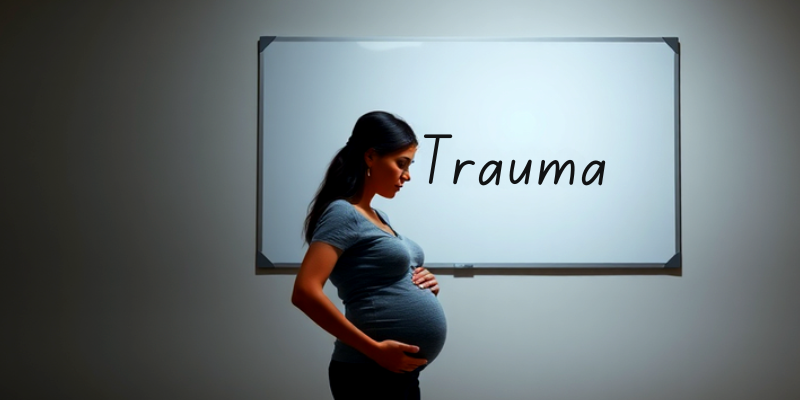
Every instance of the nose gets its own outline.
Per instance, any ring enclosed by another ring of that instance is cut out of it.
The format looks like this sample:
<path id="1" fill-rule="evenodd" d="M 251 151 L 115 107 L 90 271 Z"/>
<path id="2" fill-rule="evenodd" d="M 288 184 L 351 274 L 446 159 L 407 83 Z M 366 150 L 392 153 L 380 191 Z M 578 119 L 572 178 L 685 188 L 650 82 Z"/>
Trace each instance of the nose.
<path id="1" fill-rule="evenodd" d="M 407 169 L 401 176 L 401 180 L 408 181 L 412 180 L 411 179 L 410 173 Z"/>

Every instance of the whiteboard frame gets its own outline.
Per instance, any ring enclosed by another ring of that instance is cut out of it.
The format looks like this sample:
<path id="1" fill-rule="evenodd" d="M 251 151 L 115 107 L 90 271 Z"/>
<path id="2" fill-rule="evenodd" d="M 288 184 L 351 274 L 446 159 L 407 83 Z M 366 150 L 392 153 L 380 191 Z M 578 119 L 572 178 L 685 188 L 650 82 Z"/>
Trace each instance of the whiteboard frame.
<path id="1" fill-rule="evenodd" d="M 451 273 L 457 276 L 470 276 L 475 272 L 509 272 L 529 270 L 550 271 L 566 269 L 581 270 L 604 270 L 667 269 L 679 272 L 682 268 L 681 199 L 680 135 L 680 43 L 678 37 L 574 37 L 528 38 L 513 37 L 507 38 L 435 37 L 327 37 L 261 36 L 257 43 L 258 76 L 257 83 L 257 172 L 256 225 L 256 252 L 255 265 L 257 274 L 267 271 L 282 272 L 290 272 L 299 268 L 300 263 L 272 263 L 262 251 L 263 225 L 263 211 L 262 207 L 263 191 L 263 95 L 261 54 L 273 41 L 294 42 L 344 42 L 367 42 L 371 41 L 388 42 L 394 41 L 403 42 L 459 42 L 604 42 L 662 42 L 674 51 L 674 111 L 675 203 L 675 254 L 663 263 L 484 263 L 464 264 L 442 263 L 425 263 L 429 267 L 441 273 Z"/>

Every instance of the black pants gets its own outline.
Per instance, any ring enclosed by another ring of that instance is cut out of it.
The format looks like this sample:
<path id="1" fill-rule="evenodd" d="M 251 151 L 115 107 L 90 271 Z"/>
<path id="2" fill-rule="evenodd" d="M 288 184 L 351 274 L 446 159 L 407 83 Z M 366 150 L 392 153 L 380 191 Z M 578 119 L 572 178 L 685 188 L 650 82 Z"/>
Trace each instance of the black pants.
<path id="1" fill-rule="evenodd" d="M 394 373 L 374 363 L 369 364 L 349 363 L 340 362 L 332 360 L 329 366 L 329 378 L 331 391 L 335 400 L 420 400 L 419 379 L 419 370 L 414 372 Z"/>

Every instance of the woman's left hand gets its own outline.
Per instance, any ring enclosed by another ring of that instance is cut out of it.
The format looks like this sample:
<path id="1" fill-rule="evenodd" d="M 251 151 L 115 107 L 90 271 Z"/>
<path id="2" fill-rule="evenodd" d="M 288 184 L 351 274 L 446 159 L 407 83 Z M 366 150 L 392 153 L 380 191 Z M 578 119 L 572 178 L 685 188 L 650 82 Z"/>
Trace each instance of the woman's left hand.
<path id="1" fill-rule="evenodd" d="M 429 271 L 423 267 L 417 267 L 414 271 L 412 275 L 412 281 L 418 286 L 422 289 L 430 289 L 434 295 L 438 295 L 439 290 L 439 286 L 435 276 Z"/>

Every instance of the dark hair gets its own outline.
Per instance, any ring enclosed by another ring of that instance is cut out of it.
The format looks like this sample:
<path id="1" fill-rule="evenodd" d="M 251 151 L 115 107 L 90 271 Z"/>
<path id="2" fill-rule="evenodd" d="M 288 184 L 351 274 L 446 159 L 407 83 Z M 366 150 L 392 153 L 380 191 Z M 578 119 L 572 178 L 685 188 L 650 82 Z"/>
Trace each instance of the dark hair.
<path id="1" fill-rule="evenodd" d="M 363 156 L 367 150 L 374 149 L 381 156 L 418 144 L 416 136 L 410 126 L 404 121 L 389 113 L 381 111 L 374 111 L 363 115 L 357 120 L 347 144 L 335 155 L 328 168 L 324 179 L 309 206 L 304 228 L 304 237 L 306 242 L 310 244 L 319 218 L 330 203 L 338 199 L 346 199 L 360 193 L 363 188 L 367 166 Z"/>

